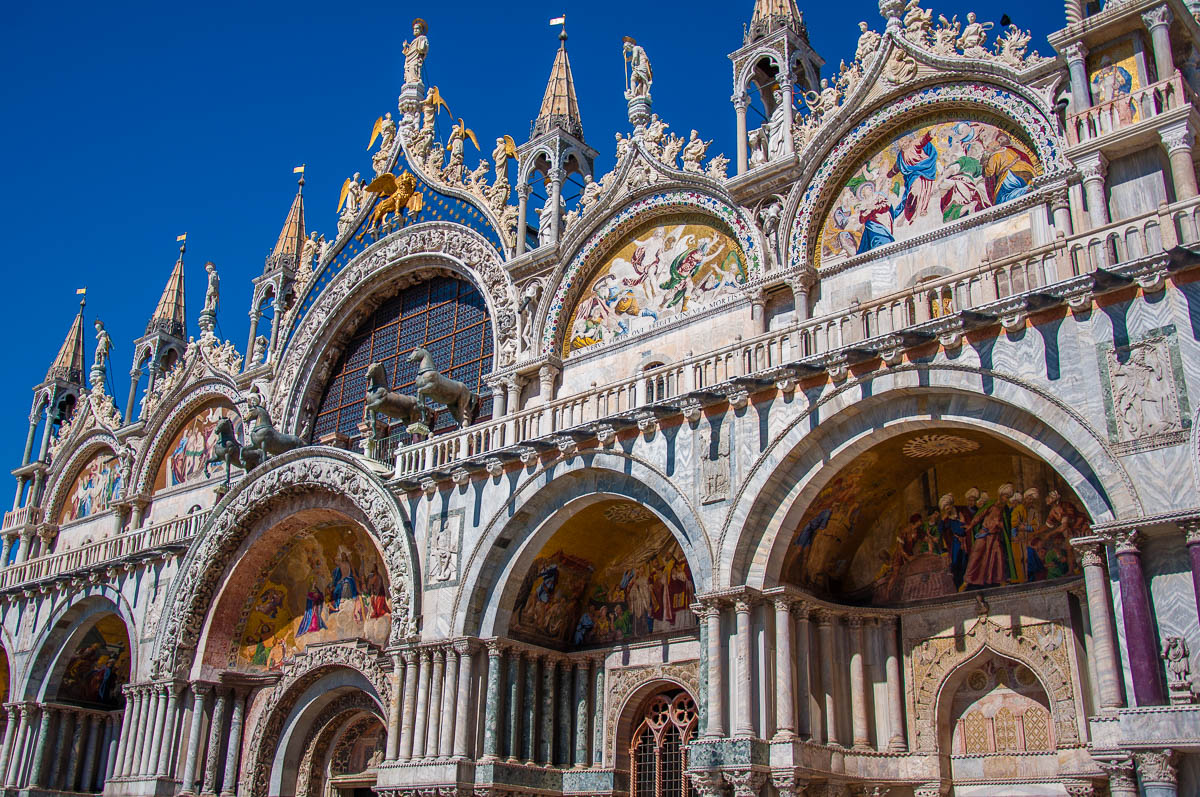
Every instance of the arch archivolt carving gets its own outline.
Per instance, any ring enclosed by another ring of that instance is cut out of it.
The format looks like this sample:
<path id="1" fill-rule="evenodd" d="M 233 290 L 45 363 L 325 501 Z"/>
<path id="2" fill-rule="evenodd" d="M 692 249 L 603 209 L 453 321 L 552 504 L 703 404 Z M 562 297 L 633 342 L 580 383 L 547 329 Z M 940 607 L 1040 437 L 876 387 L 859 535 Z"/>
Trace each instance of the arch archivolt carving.
<path id="1" fill-rule="evenodd" d="M 166 602 L 170 606 L 159 626 L 153 672 L 162 677 L 185 673 L 196 653 L 208 612 L 215 600 L 222 576 L 234 563 L 235 554 L 254 529 L 257 520 L 299 496 L 327 495 L 334 509 L 348 502 L 361 517 L 366 533 L 378 541 L 387 572 L 392 610 L 390 643 L 397 644 L 415 634 L 419 593 L 415 588 L 416 557 L 410 525 L 396 501 L 375 476 L 366 471 L 352 455 L 333 449 L 301 448 L 273 458 L 240 481 L 219 502 L 185 556 Z"/>
<path id="2" fill-rule="evenodd" d="M 428 222 L 411 225 L 378 241 L 334 276 L 301 320 L 282 354 L 279 373 L 273 384 L 291 386 L 289 391 L 273 390 L 270 399 L 271 414 L 281 428 L 306 436 L 320 393 L 340 351 L 357 326 L 385 297 L 386 289 L 412 283 L 440 273 L 449 273 L 471 282 L 485 299 L 494 337 L 498 369 L 514 363 L 516 355 L 516 292 L 497 252 L 483 236 L 467 227 L 447 222 Z"/>
<path id="3" fill-rule="evenodd" d="M 377 717 L 378 705 L 365 693 L 356 691 L 341 695 L 321 711 L 313 721 L 300 749 L 304 751 L 298 767 L 296 790 L 297 797 L 315 797 L 322 794 L 323 772 L 328 756 L 330 745 L 348 719 L 362 713 L 370 713 Z"/>
<path id="4" fill-rule="evenodd" d="M 1144 515 L 1142 504 L 1128 472 L 1112 450 L 1106 435 L 1095 429 L 1079 411 L 1037 385 L 991 369 L 944 363 L 901 365 L 853 379 L 813 399 L 781 428 L 738 484 L 716 545 L 726 569 L 714 576 L 714 584 L 763 586 L 778 563 L 774 552 L 787 531 L 785 522 L 793 508 L 800 507 L 801 494 L 821 471 L 802 458 L 805 450 L 818 457 L 833 457 L 863 435 L 885 429 L 898 433 L 900 424 L 915 421 L 927 427 L 936 415 L 936 422 L 980 427 L 1019 443 L 1049 463 L 1073 486 L 1094 521 Z M 983 392 L 979 377 L 991 380 L 991 390 Z M 803 401 L 803 392 L 797 389 L 796 400 Z M 810 428 L 813 416 L 821 420 Z M 922 405 L 912 406 L 921 396 Z"/>
<path id="5" fill-rule="evenodd" d="M 39 699 L 45 696 L 38 692 L 60 682 L 60 678 L 47 677 L 52 669 L 65 665 L 64 655 L 71 654 L 71 645 L 80 634 L 82 628 L 92 620 L 108 614 L 116 615 L 125 625 L 130 645 L 131 681 L 140 677 L 137 668 L 141 658 L 139 648 L 140 640 L 133 610 L 128 601 L 117 589 L 106 584 L 93 584 L 71 594 L 63 593 L 59 602 L 53 606 L 41 624 L 36 637 L 31 639 L 29 647 L 33 652 L 29 659 L 23 690 L 25 699 Z M 2 639 L 6 650 L 13 652 L 14 648 L 8 646 L 11 640 L 6 629 Z M 23 611 L 32 611 L 37 604 L 27 601 Z M 16 664 L 10 656 L 10 669 Z M 19 694 L 14 688 L 9 695 Z"/>
<path id="6" fill-rule="evenodd" d="M 212 378 L 192 385 L 177 401 L 172 402 L 172 408 L 164 415 L 152 419 L 153 434 L 144 438 L 136 457 L 135 476 L 131 483 L 130 495 L 146 495 L 153 487 L 153 481 L 163 458 L 174 437 L 199 409 L 205 405 L 223 398 L 233 404 L 236 413 L 237 403 L 243 399 L 235 386 L 220 379 Z"/>
<path id="7" fill-rule="evenodd" d="M 390 678 L 384 668 L 385 657 L 370 644 L 350 642 L 309 647 L 283 667 L 283 676 L 271 689 L 252 734 L 243 771 L 247 773 L 250 797 L 266 797 L 272 761 L 288 718 L 308 689 L 330 674 L 342 669 L 354 670 L 366 679 L 378 698 L 378 703 L 365 693 L 356 693 L 384 716 L 392 699 Z M 336 705 L 338 698 L 329 707 Z"/>
<path id="8" fill-rule="evenodd" d="M 612 669 L 606 674 L 606 687 L 607 695 L 604 715 L 606 719 L 604 738 L 605 766 L 613 766 L 618 759 L 619 753 L 617 745 L 622 734 L 633 730 L 628 713 L 635 708 L 634 703 L 673 685 L 686 690 L 699 705 L 700 697 L 700 663 L 697 659 L 684 662 Z"/>
<path id="9" fill-rule="evenodd" d="M 1002 627 L 983 615 L 962 635 L 933 637 L 922 640 L 910 640 L 912 678 L 911 694 L 914 747 L 919 752 L 936 752 L 938 748 L 938 717 L 943 701 L 952 699 L 952 695 L 944 694 L 946 685 L 952 673 L 986 649 L 1027 666 L 1040 681 L 1048 697 L 1055 729 L 1055 741 L 1060 748 L 1080 742 L 1074 687 L 1066 645 L 1071 638 L 1070 631 L 1053 622 L 1037 623 L 1017 628 Z"/>
<path id="10" fill-rule="evenodd" d="M 128 487 L 133 461 L 133 449 L 120 443 L 110 431 L 95 428 L 92 432 L 82 435 L 72 446 L 72 453 L 52 477 L 52 486 L 49 492 L 49 499 L 45 505 L 46 509 L 45 522 L 55 523 L 66 499 L 68 491 L 80 469 L 101 450 L 106 448 L 122 459 L 122 483 L 118 497 L 123 498 L 129 494 Z"/>
<path id="11" fill-rule="evenodd" d="M 847 170 L 885 136 L 924 115 L 942 110 L 984 111 L 1014 124 L 1031 142 L 1044 171 L 1034 182 L 1034 188 L 1060 183 L 1071 166 L 1065 155 L 1065 144 L 1045 110 L 1013 86 L 990 74 L 979 82 L 946 82 L 918 87 L 907 86 L 902 96 L 890 98 L 867 117 L 856 123 L 848 116 L 836 129 L 827 129 L 801 153 L 801 163 L 814 163 L 813 171 L 795 184 L 785 209 L 784 224 L 790 224 L 786 261 L 791 269 L 803 269 L 812 262 L 810 250 L 827 206 L 833 199 Z M 972 216 L 903 242 L 911 246 L 942 236 L 985 216 Z"/>
<path id="12" fill-rule="evenodd" d="M 550 282 L 538 319 L 542 330 L 540 348 L 542 355 L 556 354 L 561 345 L 568 314 L 583 291 L 588 276 L 603 258 L 621 244 L 626 233 L 647 220 L 676 211 L 692 211 L 711 216 L 737 240 L 746 258 L 750 285 L 764 272 L 762 237 L 751 214 L 725 198 L 698 190 L 698 186 L 692 186 L 687 190 L 664 190 L 659 186 L 656 192 L 628 204 L 587 237 L 555 281 Z"/>

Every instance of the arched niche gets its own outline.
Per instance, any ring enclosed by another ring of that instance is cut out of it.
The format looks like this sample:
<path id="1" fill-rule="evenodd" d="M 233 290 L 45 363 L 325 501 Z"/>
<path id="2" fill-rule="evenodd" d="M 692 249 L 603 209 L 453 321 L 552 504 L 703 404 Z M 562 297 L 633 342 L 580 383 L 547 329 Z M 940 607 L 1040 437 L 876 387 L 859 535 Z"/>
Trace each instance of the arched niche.
<path id="1" fill-rule="evenodd" d="M 622 743 L 618 743 L 618 768 L 628 767 L 631 793 L 639 797 L 666 797 L 691 793 L 686 773 L 688 745 L 698 734 L 699 713 L 695 699 L 687 690 L 677 687 L 666 687 L 637 704 L 627 722 L 633 727 Z"/>
<path id="2" fill-rule="evenodd" d="M 948 429 L 898 434 L 868 448 L 841 467 L 810 501 L 794 531 L 784 567 L 785 580 L 814 592 L 848 602 L 890 605 L 951 596 L 976 589 L 1011 586 L 1070 578 L 1081 572 L 1068 540 L 1089 533 L 1090 521 L 1069 485 L 1046 463 L 1008 441 L 977 429 Z"/>
<path id="3" fill-rule="evenodd" d="M 276 671 L 310 645 L 363 638 L 381 648 L 387 644 L 392 616 L 386 568 L 370 537 L 360 527 L 344 519 L 321 519 L 297 517 L 282 530 L 272 530 L 238 566 L 231 579 L 231 586 L 248 583 L 227 652 L 227 667 L 250 672 Z M 236 589 L 224 601 L 236 601 Z"/>
<path id="4" fill-rule="evenodd" d="M 690 608 L 695 592 L 691 570 L 678 542 L 656 514 L 633 501 L 609 498 L 579 506 L 565 513 L 560 526 L 532 558 L 515 592 L 509 587 L 506 599 L 512 601 L 508 632 L 512 637 L 551 647 L 572 648 L 620 644 L 697 628 L 697 620 Z"/>
<path id="5" fill-rule="evenodd" d="M 232 423 L 235 436 L 242 441 L 240 417 L 229 400 L 221 397 L 206 403 L 182 423 L 167 445 L 157 466 L 152 489 L 157 491 L 201 480 L 218 473 L 222 466 L 212 463 L 214 447 L 219 441 L 217 425 L 226 418 Z"/>
<path id="6" fill-rule="evenodd" d="M 124 475 L 120 459 L 110 446 L 97 447 L 91 455 L 75 468 L 69 481 L 54 492 L 61 496 L 55 523 L 65 524 L 101 513 L 109 508 L 121 495 Z"/>
<path id="7" fill-rule="evenodd" d="M 57 701 L 108 710 L 119 708 L 124 705 L 123 685 L 130 682 L 132 657 L 128 628 L 120 616 L 112 612 L 102 612 L 88 617 L 72 632 L 47 681 L 48 696 Z"/>

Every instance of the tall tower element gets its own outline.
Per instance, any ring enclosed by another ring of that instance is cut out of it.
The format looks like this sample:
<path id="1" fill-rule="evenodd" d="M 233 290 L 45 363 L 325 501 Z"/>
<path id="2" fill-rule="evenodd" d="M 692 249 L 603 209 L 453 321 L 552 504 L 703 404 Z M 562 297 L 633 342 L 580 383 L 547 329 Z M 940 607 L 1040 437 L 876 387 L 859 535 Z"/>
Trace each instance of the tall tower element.
<path id="1" fill-rule="evenodd" d="M 253 280 L 253 295 L 250 313 L 250 328 L 245 361 L 245 370 L 251 370 L 259 364 L 254 357 L 260 322 L 265 316 L 269 317 L 271 326 L 266 358 L 269 361 L 276 348 L 281 320 L 295 298 L 294 285 L 306 236 L 303 190 L 305 180 L 302 171 L 297 189 L 275 245 L 266 259 L 263 273 Z"/>
<path id="2" fill-rule="evenodd" d="M 811 47 L 803 17 L 794 0 L 756 0 L 750 23 L 745 27 L 742 47 L 728 56 L 733 63 L 733 101 L 737 117 L 737 174 L 744 174 L 749 169 L 747 115 L 751 90 L 758 93 L 768 124 L 764 125 L 764 133 L 776 132 L 766 145 L 769 160 L 792 156 L 792 128 L 795 93 L 817 90 L 823 60 Z"/>
<path id="3" fill-rule="evenodd" d="M 132 420 L 140 380 L 143 369 L 148 372 L 147 392 L 152 390 L 159 377 L 183 357 L 186 351 L 186 317 L 184 267 L 185 239 L 180 246 L 178 256 L 155 309 L 147 324 L 144 334 L 135 341 L 133 361 L 130 373 L 130 390 L 124 417 L 126 424 Z"/>
<path id="4" fill-rule="evenodd" d="M 529 140 L 518 148 L 518 218 L 516 252 L 519 256 L 526 250 L 528 205 L 531 188 L 530 182 L 535 174 L 541 174 L 546 187 L 546 205 L 539 217 L 539 246 L 557 243 L 560 237 L 562 214 L 562 186 L 568 174 L 591 175 L 597 153 L 586 144 L 566 45 L 567 37 L 565 26 L 559 35 L 560 45 L 555 57 L 538 116 L 532 123 Z"/>

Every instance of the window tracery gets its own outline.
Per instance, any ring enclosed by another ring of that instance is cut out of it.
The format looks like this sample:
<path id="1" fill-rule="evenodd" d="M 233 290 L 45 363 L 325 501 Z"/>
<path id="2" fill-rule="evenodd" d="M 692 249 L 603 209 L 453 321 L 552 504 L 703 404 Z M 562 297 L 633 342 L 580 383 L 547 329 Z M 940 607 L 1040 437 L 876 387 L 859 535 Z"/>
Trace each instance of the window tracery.
<path id="1" fill-rule="evenodd" d="M 693 737 L 697 722 L 698 714 L 694 700 L 686 691 L 659 693 L 649 701 L 633 734 L 630 747 L 631 775 L 631 797 L 692 797 L 694 792 L 686 775 L 687 761 L 687 745 Z"/>

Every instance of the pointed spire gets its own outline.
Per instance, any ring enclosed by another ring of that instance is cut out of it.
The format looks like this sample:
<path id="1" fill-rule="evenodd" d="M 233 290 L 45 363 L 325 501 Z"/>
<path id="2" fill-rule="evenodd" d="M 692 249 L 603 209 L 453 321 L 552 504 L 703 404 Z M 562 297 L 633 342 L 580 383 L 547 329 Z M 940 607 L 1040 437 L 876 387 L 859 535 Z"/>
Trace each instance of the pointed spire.
<path id="1" fill-rule="evenodd" d="M 569 59 L 566 48 L 567 35 L 564 28 L 559 34 L 560 46 L 556 54 L 539 114 L 532 127 L 531 138 L 544 134 L 555 128 L 559 128 L 583 141 L 583 131 Z"/>
<path id="2" fill-rule="evenodd" d="M 84 326 L 83 315 L 86 297 L 80 301 L 79 310 L 53 364 L 46 374 L 46 381 L 49 382 L 56 379 L 82 386 L 85 355 L 84 350 Z"/>
<path id="3" fill-rule="evenodd" d="M 757 40 L 781 28 L 788 27 L 807 40 L 807 33 L 802 14 L 799 10 L 795 0 L 755 0 L 753 15 L 744 37 L 745 45 Z"/>
<path id="4" fill-rule="evenodd" d="M 298 182 L 298 188 L 275 246 L 267 261 L 268 269 L 285 264 L 293 268 L 297 266 L 306 236 L 303 195 L 304 178 L 302 172 Z"/>
<path id="5" fill-rule="evenodd" d="M 186 327 L 184 268 L 183 256 L 186 246 L 181 244 L 178 257 L 155 310 L 146 328 L 146 335 L 159 331 L 180 339 L 184 339 Z"/>

